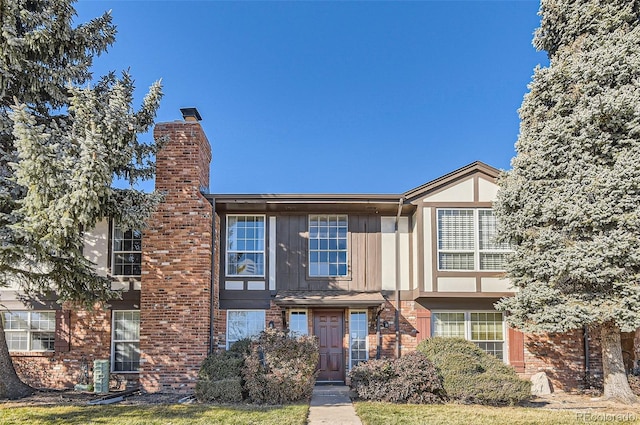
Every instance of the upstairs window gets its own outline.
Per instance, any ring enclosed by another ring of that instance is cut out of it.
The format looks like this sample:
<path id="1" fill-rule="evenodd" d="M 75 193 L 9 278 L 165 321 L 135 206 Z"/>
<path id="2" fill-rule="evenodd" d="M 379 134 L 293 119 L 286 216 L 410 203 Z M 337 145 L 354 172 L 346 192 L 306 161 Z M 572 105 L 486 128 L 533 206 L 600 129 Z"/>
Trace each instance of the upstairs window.
<path id="1" fill-rule="evenodd" d="M 2 316 L 6 340 L 9 351 L 54 351 L 55 335 L 55 311 L 5 311 Z"/>
<path id="2" fill-rule="evenodd" d="M 139 230 L 126 230 L 117 225 L 113 225 L 113 238 L 112 236 L 113 245 L 112 252 L 113 250 L 112 274 L 115 276 L 141 276 L 142 247 L 141 241 L 143 233 Z"/>
<path id="3" fill-rule="evenodd" d="M 348 228 L 348 221 L 346 215 L 311 215 L 309 218 L 309 277 L 342 277 L 347 276 L 348 270 L 348 264 L 347 260 L 348 254 L 347 240 Z"/>
<path id="4" fill-rule="evenodd" d="M 504 270 L 505 255 L 510 251 L 509 245 L 505 243 L 499 243 L 495 242 L 497 221 L 492 209 L 437 209 L 438 244 L 438 270 L 475 271 L 473 270 L 485 271 Z"/>
<path id="5" fill-rule="evenodd" d="M 237 216 L 233 215 L 227 217 L 226 260 L 226 276 L 264 276 L 265 260 L 265 216 Z"/>

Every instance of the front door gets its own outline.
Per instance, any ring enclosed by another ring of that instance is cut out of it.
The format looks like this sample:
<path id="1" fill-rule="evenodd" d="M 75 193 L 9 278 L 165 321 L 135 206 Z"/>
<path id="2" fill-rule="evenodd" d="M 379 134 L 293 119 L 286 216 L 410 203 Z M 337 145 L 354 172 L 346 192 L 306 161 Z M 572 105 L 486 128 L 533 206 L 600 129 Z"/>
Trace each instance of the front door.
<path id="1" fill-rule="evenodd" d="M 344 311 L 336 311 L 316 310 L 314 313 L 314 334 L 318 337 L 320 354 L 319 363 L 319 374 L 317 380 L 326 382 L 337 381 L 344 382 L 344 353 L 343 346 L 344 324 Z"/>

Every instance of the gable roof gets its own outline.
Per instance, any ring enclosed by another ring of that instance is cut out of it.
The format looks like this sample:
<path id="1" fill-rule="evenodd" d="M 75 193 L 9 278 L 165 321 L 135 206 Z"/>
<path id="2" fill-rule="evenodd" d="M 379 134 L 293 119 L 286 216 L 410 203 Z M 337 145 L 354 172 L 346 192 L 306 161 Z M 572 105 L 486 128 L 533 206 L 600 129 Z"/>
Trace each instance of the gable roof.
<path id="1" fill-rule="evenodd" d="M 501 173 L 499 170 L 480 161 L 477 161 L 462 167 L 447 174 L 408 191 L 403 194 L 404 198 L 409 201 L 422 197 L 426 194 L 437 190 L 443 187 L 451 184 L 457 181 L 462 180 L 474 174 L 479 173 L 484 174 L 492 180 L 495 180 Z"/>
<path id="2" fill-rule="evenodd" d="M 362 211 L 396 215 L 399 205 L 402 201 L 402 214 L 411 213 L 415 208 L 410 202 L 429 193 L 478 173 L 486 175 L 489 180 L 494 180 L 501 174 L 499 170 L 480 161 L 476 161 L 406 192 L 398 194 L 207 194 L 206 196 L 215 206 L 217 211 L 254 212 L 289 212 L 293 213 L 330 211 L 335 212 L 349 212 Z"/>

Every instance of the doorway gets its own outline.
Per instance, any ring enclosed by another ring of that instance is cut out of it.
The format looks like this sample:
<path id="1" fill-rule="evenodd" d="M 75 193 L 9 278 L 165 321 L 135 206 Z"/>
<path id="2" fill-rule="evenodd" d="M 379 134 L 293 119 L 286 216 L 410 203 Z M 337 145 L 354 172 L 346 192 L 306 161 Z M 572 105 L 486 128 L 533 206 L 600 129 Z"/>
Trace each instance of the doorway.
<path id="1" fill-rule="evenodd" d="M 344 329 L 344 311 L 340 310 L 314 310 L 314 334 L 318 337 L 319 349 L 319 373 L 317 379 L 318 382 L 344 382 L 345 378 L 345 368 L 343 343 Z"/>

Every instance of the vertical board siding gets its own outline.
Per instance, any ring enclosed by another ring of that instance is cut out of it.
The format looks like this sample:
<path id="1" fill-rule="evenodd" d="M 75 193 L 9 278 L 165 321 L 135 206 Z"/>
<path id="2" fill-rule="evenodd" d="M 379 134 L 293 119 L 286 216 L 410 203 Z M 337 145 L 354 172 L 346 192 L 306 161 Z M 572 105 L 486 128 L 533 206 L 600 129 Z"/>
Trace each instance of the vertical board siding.
<path id="1" fill-rule="evenodd" d="M 508 330 L 509 359 L 509 364 L 511 364 L 517 372 L 525 372 L 524 349 L 524 334 L 520 331 L 509 327 Z"/>
<path id="2" fill-rule="evenodd" d="M 54 350 L 57 352 L 66 352 L 70 351 L 70 344 L 71 340 L 70 329 L 70 320 L 71 310 L 56 310 L 55 315 L 55 331 Z"/>
<path id="3" fill-rule="evenodd" d="M 417 342 L 427 339 L 431 337 L 431 311 L 426 309 L 418 309 L 417 312 L 417 321 L 416 328 L 418 332 L 417 337 Z"/>
<path id="4" fill-rule="evenodd" d="M 349 232 L 348 241 L 349 275 L 345 278 L 309 278 L 307 266 L 308 250 L 307 236 L 308 232 L 308 215 L 282 215 L 277 217 L 276 226 L 276 264 L 277 290 L 339 290 L 362 291 L 377 291 L 381 289 L 381 221 L 379 216 L 373 215 L 349 215 Z"/>

